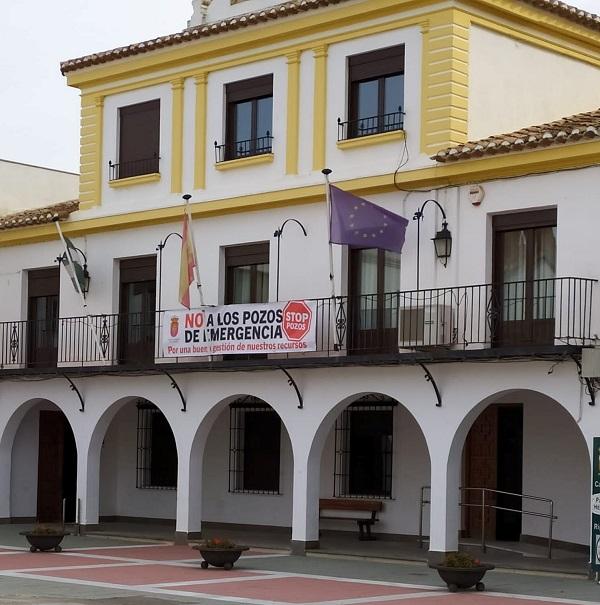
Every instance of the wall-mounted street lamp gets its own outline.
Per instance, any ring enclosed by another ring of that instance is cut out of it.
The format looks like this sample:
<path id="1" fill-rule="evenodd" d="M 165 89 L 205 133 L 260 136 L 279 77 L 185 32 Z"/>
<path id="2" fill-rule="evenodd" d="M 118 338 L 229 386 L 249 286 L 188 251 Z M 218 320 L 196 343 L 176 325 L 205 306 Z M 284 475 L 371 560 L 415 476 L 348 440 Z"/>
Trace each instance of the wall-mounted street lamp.
<path id="1" fill-rule="evenodd" d="M 167 235 L 164 239 L 160 241 L 156 248 L 159 254 L 158 271 L 158 310 L 162 312 L 162 259 L 163 251 L 169 239 L 173 236 L 179 237 L 180 240 L 182 240 L 182 236 L 176 232 L 172 232 Z"/>
<path id="2" fill-rule="evenodd" d="M 424 215 L 423 213 L 426 206 L 429 202 L 433 202 L 438 207 L 442 214 L 443 220 L 441 230 L 437 231 L 435 236 L 432 240 L 435 248 L 436 256 L 446 268 L 449 256 L 451 255 L 452 245 L 452 238 L 451 233 L 448 229 L 447 217 L 444 210 L 436 200 L 432 199 L 428 199 L 423 204 L 420 209 L 415 212 L 413 219 L 417 221 L 417 258 L 416 281 L 416 289 L 419 290 L 420 284 L 420 225 Z"/>
<path id="3" fill-rule="evenodd" d="M 280 272 L 280 254 L 281 238 L 283 234 L 284 229 L 287 223 L 294 222 L 301 228 L 303 233 L 306 238 L 307 236 L 307 232 L 305 228 L 301 222 L 294 218 L 290 218 L 285 220 L 279 228 L 274 233 L 274 235 L 277 239 L 277 262 L 276 285 L 276 300 L 279 301 L 279 294 Z"/>
<path id="4" fill-rule="evenodd" d="M 83 251 L 79 248 L 68 244 L 80 254 L 83 260 L 83 264 L 82 268 L 83 272 L 83 281 L 80 285 L 81 289 L 81 292 L 85 297 L 88 293 L 91 279 L 87 266 L 87 258 Z M 65 264 L 67 257 L 67 253 L 63 252 L 62 254 L 56 257 L 56 262 L 60 264 Z M 74 258 L 74 264 L 79 262 Z"/>

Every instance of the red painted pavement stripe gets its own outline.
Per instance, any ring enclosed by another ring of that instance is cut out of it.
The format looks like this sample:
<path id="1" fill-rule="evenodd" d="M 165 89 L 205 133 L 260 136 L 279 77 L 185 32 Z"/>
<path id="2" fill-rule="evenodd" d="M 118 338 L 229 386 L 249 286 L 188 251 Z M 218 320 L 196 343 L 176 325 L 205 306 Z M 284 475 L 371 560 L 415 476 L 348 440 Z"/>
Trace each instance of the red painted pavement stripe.
<path id="1" fill-rule="evenodd" d="M 352 582 L 296 577 L 287 577 L 264 580 L 254 580 L 250 582 L 222 583 L 217 583 L 205 585 L 169 586 L 173 590 L 179 590 L 224 596 L 275 601 L 290 603 L 306 603 L 353 598 L 365 598 L 389 595 L 397 595 L 408 594 L 418 592 L 413 588 L 404 588 L 396 586 L 385 586 Z"/>
<path id="2" fill-rule="evenodd" d="M 129 565 L 125 564 L 121 566 L 106 568 L 99 567 L 84 569 L 61 570 L 44 572 L 43 570 L 35 573 L 38 575 L 59 578 L 64 578 L 88 581 L 101 582 L 131 586 L 172 582 L 180 582 L 215 579 L 235 578 L 256 575 L 250 572 L 238 571 L 228 571 L 213 569 L 203 570 L 199 567 L 181 567 L 155 564 L 141 565 Z"/>
<path id="3" fill-rule="evenodd" d="M 0 571 L 4 571 L 24 569 L 42 569 L 50 567 L 74 566 L 115 563 L 109 559 L 81 557 L 56 553 L 23 553 L 9 556 L 0 557 Z"/>

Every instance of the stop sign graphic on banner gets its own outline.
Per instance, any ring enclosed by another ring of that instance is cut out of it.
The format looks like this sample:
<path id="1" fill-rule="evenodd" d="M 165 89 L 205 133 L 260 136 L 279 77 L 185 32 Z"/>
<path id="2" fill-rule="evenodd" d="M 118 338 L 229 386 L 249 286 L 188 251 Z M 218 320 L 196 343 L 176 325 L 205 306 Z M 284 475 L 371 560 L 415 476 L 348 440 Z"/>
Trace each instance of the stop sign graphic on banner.
<path id="1" fill-rule="evenodd" d="M 290 301 L 285 306 L 283 312 L 283 317 L 282 328 L 285 335 L 290 341 L 301 341 L 309 332 L 312 319 L 312 310 L 302 301 Z"/>

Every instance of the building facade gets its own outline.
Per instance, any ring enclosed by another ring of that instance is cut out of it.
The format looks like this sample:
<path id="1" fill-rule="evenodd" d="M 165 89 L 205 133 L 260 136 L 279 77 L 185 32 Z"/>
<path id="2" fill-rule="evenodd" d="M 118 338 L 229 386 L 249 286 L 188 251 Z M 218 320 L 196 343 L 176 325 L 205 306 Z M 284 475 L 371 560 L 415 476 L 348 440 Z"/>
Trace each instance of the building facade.
<path id="1" fill-rule="evenodd" d="M 23 225 L 15 216 L 0 229 L 0 281 L 0 518 L 56 518 L 64 500 L 66 515 L 88 528 L 110 519 L 173 519 L 179 538 L 198 535 L 205 523 L 287 527 L 297 553 L 318 545 L 320 528 L 356 531 L 347 521 L 319 519 L 324 500 L 382 502 L 376 532 L 396 536 L 428 535 L 431 555 L 457 550 L 459 537 L 481 534 L 482 487 L 487 498 L 486 533 L 499 540 L 545 540 L 552 515 L 554 540 L 581 546 L 589 545 L 591 450 L 598 428 L 594 375 L 583 379 L 581 361 L 598 342 L 597 261 L 591 252 L 595 236 L 597 159 L 600 148 L 600 113 L 595 94 L 600 78 L 599 18 L 551 2 L 519 0 L 488 1 L 296 0 L 274 6 L 267 0 L 197 2 L 188 28 L 177 34 L 63 63 L 68 83 L 82 90 L 80 205 Z M 182 195 L 189 192 L 204 304 L 219 305 L 311 300 L 316 307 L 316 352 L 229 354 L 176 360 L 168 356 L 164 327 L 180 307 L 178 294 Z M 401 255 L 371 247 L 333 246 L 332 297 L 323 167 L 331 169 L 333 184 L 411 220 Z M 85 257 L 90 278 L 84 304 L 55 258 L 63 253 L 53 218 Z M 432 242 L 445 220 L 452 237 L 452 251 L 440 260 Z M 502 508 L 530 510 L 539 515 L 505 512 Z"/>

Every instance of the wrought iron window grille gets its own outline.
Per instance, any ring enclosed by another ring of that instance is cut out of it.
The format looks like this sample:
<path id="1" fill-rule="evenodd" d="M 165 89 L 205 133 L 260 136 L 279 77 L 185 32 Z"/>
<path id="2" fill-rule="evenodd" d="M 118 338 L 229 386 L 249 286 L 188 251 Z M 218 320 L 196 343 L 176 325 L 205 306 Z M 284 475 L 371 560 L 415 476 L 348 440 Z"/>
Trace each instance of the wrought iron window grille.
<path id="1" fill-rule="evenodd" d="M 214 142 L 215 152 L 215 162 L 220 163 L 225 161 L 238 159 L 260 155 L 272 153 L 273 136 L 267 131 L 266 136 L 219 145 L 217 141 Z"/>
<path id="2" fill-rule="evenodd" d="M 338 141 L 342 141 L 372 135 L 402 130 L 404 129 L 404 118 L 405 114 L 400 106 L 399 111 L 390 113 L 344 121 L 338 118 Z"/>
<path id="3" fill-rule="evenodd" d="M 229 483 L 229 493 L 281 495 L 280 464 L 281 421 L 273 408 L 258 398 L 248 396 L 237 400 L 230 405 Z M 256 430 L 265 431 L 259 435 Z"/>
<path id="4" fill-rule="evenodd" d="M 139 400 L 137 404 L 137 451 L 136 488 L 143 489 L 176 490 L 177 485 L 177 452 L 173 433 L 163 413 L 153 404 L 146 400 Z"/>
<path id="5" fill-rule="evenodd" d="M 335 426 L 334 493 L 334 497 L 365 499 L 392 499 L 394 414 L 397 402 L 383 395 L 371 394 L 363 397 L 348 406 L 337 419 Z M 371 435 L 371 441 L 378 441 L 379 452 L 376 448 L 360 449 L 362 432 L 362 445 L 365 446 L 365 422 L 370 414 L 377 414 L 382 416 L 371 418 L 379 424 L 379 434 Z M 362 424 L 363 430 L 359 429 Z"/>

